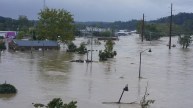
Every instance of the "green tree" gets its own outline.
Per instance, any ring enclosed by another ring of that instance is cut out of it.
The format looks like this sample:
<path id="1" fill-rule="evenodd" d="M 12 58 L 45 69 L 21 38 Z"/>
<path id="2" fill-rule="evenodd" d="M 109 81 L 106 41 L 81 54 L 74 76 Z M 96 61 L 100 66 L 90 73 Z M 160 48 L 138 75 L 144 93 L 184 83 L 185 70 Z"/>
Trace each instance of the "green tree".
<path id="1" fill-rule="evenodd" d="M 116 51 L 113 51 L 113 48 L 115 43 L 111 40 L 107 40 L 105 46 L 105 50 L 103 51 L 100 50 L 99 53 L 99 60 L 104 61 L 108 59 L 106 58 L 112 58 L 117 55 Z"/>
<path id="2" fill-rule="evenodd" d="M 23 38 L 25 34 L 25 32 L 23 31 L 19 31 L 16 38 L 19 39 L 23 39 Z"/>
<path id="3" fill-rule="evenodd" d="M 71 42 L 74 38 L 73 32 L 74 30 L 74 20 L 70 12 L 65 11 L 67 10 L 61 9 L 51 9 L 47 8 L 43 10 L 39 13 L 39 21 L 37 27 L 37 39 L 42 40 L 46 39 L 53 40 L 58 40 L 58 36 L 62 42 Z"/>
<path id="4" fill-rule="evenodd" d="M 114 45 L 115 43 L 111 40 L 107 40 L 105 46 L 105 51 L 110 52 L 114 51 L 113 50 Z"/>
<path id="5" fill-rule="evenodd" d="M 18 19 L 18 25 L 19 29 L 18 27 L 19 31 L 22 31 L 26 33 L 28 32 L 28 30 L 30 23 L 29 25 L 29 21 L 27 17 L 28 16 L 20 15 Z"/>
<path id="6" fill-rule="evenodd" d="M 182 35 L 184 36 L 179 36 L 178 41 L 179 44 L 182 45 L 183 48 L 188 48 L 188 47 L 192 41 L 191 40 L 191 36 L 189 35 Z"/>
<path id="7" fill-rule="evenodd" d="M 81 44 L 80 42 L 80 47 L 77 48 L 77 52 L 80 54 L 84 54 L 87 53 L 87 49 L 85 45 L 86 44 L 82 42 Z"/>
<path id="8" fill-rule="evenodd" d="M 1 38 L 0 41 L 0 54 L 1 52 L 1 51 L 6 49 L 5 43 Z"/>
<path id="9" fill-rule="evenodd" d="M 68 46 L 67 52 L 75 52 L 77 50 L 77 46 L 72 42 L 71 42 L 67 44 Z"/>

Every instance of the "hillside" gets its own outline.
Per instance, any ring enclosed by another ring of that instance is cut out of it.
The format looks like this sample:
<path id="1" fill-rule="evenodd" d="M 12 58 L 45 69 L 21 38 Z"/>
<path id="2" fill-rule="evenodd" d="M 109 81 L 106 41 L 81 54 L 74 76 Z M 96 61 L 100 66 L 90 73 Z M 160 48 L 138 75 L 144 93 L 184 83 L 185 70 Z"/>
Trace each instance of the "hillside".
<path id="1" fill-rule="evenodd" d="M 130 21 L 122 22 L 124 21 L 109 22 L 75 22 L 75 27 L 76 25 L 77 30 L 83 29 L 87 26 L 97 27 L 102 28 L 111 28 L 117 30 L 124 29 L 131 30 L 135 30 L 139 21 L 137 20 L 132 20 Z M 183 28 L 183 31 L 193 31 L 193 13 L 180 13 L 176 15 L 173 15 L 173 24 L 174 24 L 181 27 L 179 28 Z M 0 15 L 0 31 L 5 30 L 17 30 L 19 26 L 21 26 L 22 21 L 16 20 L 15 19 L 2 17 Z M 160 18 L 156 20 L 148 21 L 145 23 L 164 24 L 169 24 L 170 18 L 170 16 L 168 16 L 166 17 Z M 29 19 L 27 27 L 28 26 L 34 25 L 34 21 L 30 21 Z M 22 26 L 24 26 L 23 24 Z"/>

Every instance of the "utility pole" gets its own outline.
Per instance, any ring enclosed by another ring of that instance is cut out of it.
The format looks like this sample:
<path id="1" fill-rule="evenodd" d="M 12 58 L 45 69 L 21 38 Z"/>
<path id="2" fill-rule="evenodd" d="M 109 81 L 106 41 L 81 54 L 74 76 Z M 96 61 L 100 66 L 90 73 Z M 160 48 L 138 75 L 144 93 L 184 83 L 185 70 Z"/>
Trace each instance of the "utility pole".
<path id="1" fill-rule="evenodd" d="M 142 25 L 141 36 L 141 40 L 143 43 L 144 33 L 144 13 L 143 16 Z"/>
<path id="2" fill-rule="evenodd" d="M 170 23 L 170 30 L 169 43 L 169 49 L 171 49 L 171 41 L 172 29 L 172 3 L 171 5 L 171 10 Z"/>
<path id="3" fill-rule="evenodd" d="M 93 29 L 92 27 L 91 36 L 91 62 L 92 62 L 93 50 Z"/>
<path id="4" fill-rule="evenodd" d="M 44 10 L 46 8 L 46 4 L 45 0 L 44 0 L 43 7 Z"/>

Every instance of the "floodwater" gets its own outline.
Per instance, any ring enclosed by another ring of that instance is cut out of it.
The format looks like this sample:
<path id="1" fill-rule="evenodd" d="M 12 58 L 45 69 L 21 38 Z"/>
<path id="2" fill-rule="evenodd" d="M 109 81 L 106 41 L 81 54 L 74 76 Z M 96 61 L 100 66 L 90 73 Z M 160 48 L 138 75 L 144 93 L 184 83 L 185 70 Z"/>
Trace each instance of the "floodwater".
<path id="1" fill-rule="evenodd" d="M 116 57 L 105 62 L 98 62 L 98 51 L 93 51 L 93 63 L 79 63 L 69 62 L 70 60 L 81 59 L 86 59 L 86 55 L 82 55 L 70 53 L 66 53 L 64 50 L 56 51 L 46 51 L 44 56 L 41 51 L 31 52 L 12 52 L 6 51 L 2 52 L 0 59 L 0 84 L 5 82 L 15 85 L 19 92 L 15 95 L 0 95 L 0 108 L 33 108 L 32 103 L 47 103 L 54 98 L 61 98 L 66 103 L 67 103 L 73 100 L 78 102 L 78 108 L 140 108 L 139 103 L 144 93 L 148 82 L 148 92 L 149 94 L 148 99 L 152 99 L 156 102 L 150 106 L 153 108 L 191 108 L 193 105 L 192 101 L 193 97 L 193 47 L 192 43 L 188 49 L 182 49 L 180 45 L 177 42 L 177 37 L 172 37 L 172 44 L 176 44 L 176 47 L 172 47 L 170 51 L 167 46 L 168 41 L 167 37 L 162 38 L 158 41 L 146 42 L 148 41 L 141 42 L 138 35 L 134 35 L 130 36 L 120 37 L 120 40 L 116 42 L 114 49 L 116 50 L 118 55 Z M 117 102 L 126 84 L 128 84 L 129 90 L 128 92 L 124 92 L 121 102 L 125 103 L 136 102 L 136 104 L 103 104 L 103 102 Z M 139 53 L 147 48 L 151 48 L 152 52 L 144 51 L 142 54 L 141 73 L 142 79 L 138 80 L 139 64 Z M 104 42 L 100 45 L 93 45 L 93 49 L 98 50 L 104 49 Z M 76 38 L 76 44 L 86 40 L 83 38 Z M 87 46 L 89 50 L 91 46 Z M 90 59 L 90 52 L 89 57 Z"/>

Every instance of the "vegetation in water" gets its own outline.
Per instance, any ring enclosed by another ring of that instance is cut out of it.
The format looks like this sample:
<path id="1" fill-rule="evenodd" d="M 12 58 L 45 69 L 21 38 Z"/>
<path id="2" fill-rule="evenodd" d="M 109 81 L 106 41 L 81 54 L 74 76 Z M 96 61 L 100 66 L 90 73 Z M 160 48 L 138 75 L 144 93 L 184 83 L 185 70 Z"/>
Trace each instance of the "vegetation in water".
<path id="1" fill-rule="evenodd" d="M 12 85 L 10 84 L 6 84 L 6 81 L 4 84 L 0 84 L 0 94 L 8 94 L 17 93 L 17 89 Z"/>
<path id="2" fill-rule="evenodd" d="M 113 48 L 115 43 L 111 40 L 107 40 L 105 46 L 105 50 L 103 51 L 100 50 L 99 53 L 99 59 L 100 61 L 104 61 L 108 59 L 108 58 L 112 58 L 117 55 L 117 52 L 112 50 L 114 49 Z"/>
<path id="3" fill-rule="evenodd" d="M 181 46 L 182 45 L 183 48 L 188 48 L 188 47 L 192 41 L 191 40 L 192 37 L 189 35 L 181 35 L 180 37 L 179 35 L 178 42 Z"/>
<path id="4" fill-rule="evenodd" d="M 148 82 L 145 90 L 145 93 L 140 102 L 141 108 L 147 108 L 151 105 L 149 104 L 152 104 L 156 101 L 154 100 L 147 99 L 148 95 L 149 97 L 149 93 L 147 92 Z"/>
<path id="5" fill-rule="evenodd" d="M 46 105 L 39 103 L 32 103 L 35 108 L 77 108 L 76 104 L 77 102 L 76 101 L 72 101 L 69 103 L 63 103 L 62 99 L 60 98 L 55 98 Z"/>
<path id="6" fill-rule="evenodd" d="M 67 52 L 77 52 L 79 54 L 83 54 L 87 53 L 87 49 L 84 43 L 80 43 L 80 45 L 77 49 L 77 46 L 72 42 L 68 44 L 68 48 Z"/>

